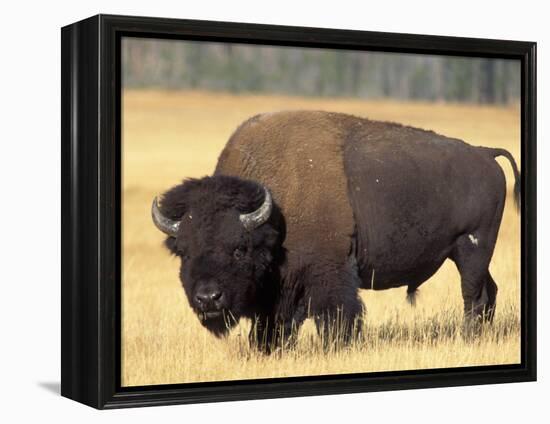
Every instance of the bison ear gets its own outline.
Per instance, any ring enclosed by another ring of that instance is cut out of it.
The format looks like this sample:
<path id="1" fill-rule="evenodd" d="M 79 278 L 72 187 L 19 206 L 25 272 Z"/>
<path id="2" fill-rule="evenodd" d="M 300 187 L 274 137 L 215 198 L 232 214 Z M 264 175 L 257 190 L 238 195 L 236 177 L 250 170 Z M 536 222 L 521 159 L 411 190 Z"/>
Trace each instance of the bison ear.
<path id="1" fill-rule="evenodd" d="M 173 187 L 162 195 L 162 199 L 159 208 L 161 214 L 165 217 L 171 220 L 179 221 L 184 214 L 189 210 L 191 204 L 194 191 L 197 188 L 201 186 L 201 180 L 186 180 L 181 184 Z M 182 254 L 181 249 L 175 237 L 169 237 L 166 238 L 164 243 L 167 249 L 174 255 L 178 256 Z"/>
<path id="2" fill-rule="evenodd" d="M 175 238 L 171 237 L 167 237 L 164 242 L 165 247 L 169 250 L 171 254 L 177 256 L 179 253 L 177 245 L 177 241 Z"/>

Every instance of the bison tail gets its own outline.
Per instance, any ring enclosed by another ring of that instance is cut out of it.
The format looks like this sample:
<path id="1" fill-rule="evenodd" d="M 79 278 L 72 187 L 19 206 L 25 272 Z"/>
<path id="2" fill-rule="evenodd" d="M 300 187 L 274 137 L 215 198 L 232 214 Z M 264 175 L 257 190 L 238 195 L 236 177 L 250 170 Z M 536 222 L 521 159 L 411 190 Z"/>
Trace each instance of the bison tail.
<path id="1" fill-rule="evenodd" d="M 521 196 L 521 176 L 519 171 L 515 160 L 509 151 L 499 148 L 488 148 L 492 155 L 494 159 L 499 156 L 503 156 L 508 159 L 512 167 L 515 179 L 514 188 L 514 200 L 516 207 L 518 211 L 520 210 Z"/>

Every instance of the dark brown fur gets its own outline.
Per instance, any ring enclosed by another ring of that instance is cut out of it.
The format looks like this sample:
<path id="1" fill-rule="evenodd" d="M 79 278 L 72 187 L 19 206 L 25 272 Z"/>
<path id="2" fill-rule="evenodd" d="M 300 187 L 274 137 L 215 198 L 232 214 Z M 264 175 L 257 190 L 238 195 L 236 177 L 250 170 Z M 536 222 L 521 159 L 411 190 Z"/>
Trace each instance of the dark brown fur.
<path id="1" fill-rule="evenodd" d="M 491 319 L 496 301 L 496 286 L 488 270 L 500 223 L 505 199 L 505 176 L 493 157 L 503 155 L 511 161 L 519 188 L 519 173 L 512 157 L 505 150 L 480 148 L 427 131 L 390 123 L 372 121 L 342 114 L 314 111 L 297 111 L 259 115 L 248 120 L 235 131 L 220 156 L 214 176 L 184 184 L 168 192 L 163 207 L 165 213 L 177 219 L 190 208 L 208 216 L 207 224 L 186 229 L 186 235 L 166 244 L 178 255 L 177 245 L 188 246 L 190 240 L 197 240 L 196 254 L 209 263 L 207 267 L 194 266 L 197 277 L 185 273 L 185 259 L 182 264 L 182 280 L 191 279 L 186 289 L 192 299 L 197 286 L 217 278 L 229 298 L 240 298 L 239 315 L 253 318 L 260 339 L 280 340 L 273 323 L 280 323 L 287 336 L 310 314 L 315 317 L 320 331 L 327 331 L 326 324 L 340 314 L 351 336 L 351 322 L 362 315 L 362 305 L 358 297 L 358 288 L 383 289 L 406 285 L 411 300 L 418 286 L 433 274 L 447 257 L 454 260 L 461 274 L 465 313 L 469 318 L 486 313 Z M 237 273 L 230 259 L 213 261 L 204 259 L 229 257 L 232 252 L 221 247 L 227 238 L 250 244 L 250 267 L 255 268 L 255 246 L 269 251 L 269 263 L 259 275 Z M 262 184 L 270 190 L 275 204 L 274 216 L 264 225 L 248 234 L 239 224 L 237 211 L 251 210 L 259 205 Z M 225 307 L 234 312 L 227 300 Z"/>

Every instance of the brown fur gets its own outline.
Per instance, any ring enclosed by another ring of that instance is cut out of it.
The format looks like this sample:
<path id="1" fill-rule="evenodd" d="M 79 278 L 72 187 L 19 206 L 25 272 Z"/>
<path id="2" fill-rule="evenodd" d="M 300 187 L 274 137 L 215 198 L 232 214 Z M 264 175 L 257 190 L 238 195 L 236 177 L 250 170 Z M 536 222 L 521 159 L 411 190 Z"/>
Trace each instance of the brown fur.
<path id="1" fill-rule="evenodd" d="M 270 188 L 276 203 L 280 206 L 286 221 L 286 239 L 284 245 L 288 253 L 289 264 L 292 268 L 299 267 L 302 260 L 315 252 L 316 257 L 322 256 L 340 264 L 345 262 L 349 253 L 351 236 L 354 230 L 353 214 L 347 195 L 347 186 L 342 153 L 345 133 L 341 128 L 342 115 L 323 112 L 304 111 L 300 112 L 280 112 L 255 116 L 244 123 L 236 130 L 220 156 L 215 175 L 232 175 L 260 182 Z"/>
<path id="2" fill-rule="evenodd" d="M 513 158 L 506 150 L 481 148 L 428 131 L 393 123 L 374 121 L 344 114 L 315 111 L 287 111 L 255 116 L 239 127 L 220 156 L 216 174 L 229 174 L 261 182 L 270 188 L 286 219 L 287 235 L 284 247 L 288 250 L 286 275 L 301 271 L 310 256 L 314 262 L 336 267 L 346 264 L 346 258 L 354 258 L 362 287 L 380 289 L 408 285 L 411 293 L 437 270 L 447 257 L 453 259 L 461 271 L 466 310 L 486 304 L 494 311 L 494 299 L 487 303 L 473 298 L 484 286 L 490 286 L 487 267 L 495 244 L 506 194 L 504 176 L 494 157 L 502 155 L 509 159 L 516 177 L 515 192 L 518 199 L 520 175 Z M 467 240 L 472 233 L 480 234 L 485 245 L 473 251 Z"/>
<path id="3" fill-rule="evenodd" d="M 168 237 L 167 248 L 183 258 L 180 276 L 192 304 L 203 315 L 205 326 L 218 335 L 225 334 L 223 311 L 230 311 L 233 318 L 248 317 L 254 320 L 253 330 L 262 336 L 257 340 L 276 340 L 291 335 L 309 314 L 314 315 L 319 331 L 328 336 L 328 325 L 341 315 L 346 328 L 343 332 L 346 341 L 353 334 L 351 323 L 364 315 L 357 289 L 384 289 L 407 285 L 410 301 L 417 288 L 435 272 L 448 257 L 455 262 L 460 273 L 466 316 L 473 318 L 483 314 L 491 319 L 494 313 L 497 287 L 488 269 L 496 241 L 506 195 L 504 174 L 493 158 L 504 155 L 511 161 L 519 188 L 520 174 L 512 157 L 506 150 L 481 148 L 431 132 L 392 123 L 372 121 L 344 114 L 315 111 L 286 111 L 255 116 L 244 123 L 233 134 L 220 156 L 214 176 L 185 182 L 169 191 L 163 199 L 163 215 L 179 220 L 188 212 L 194 216 L 192 223 L 185 221 L 176 237 Z M 272 214 L 265 223 L 248 232 L 239 221 L 239 214 L 256 210 L 264 200 L 263 186 L 269 189 L 274 200 Z"/>

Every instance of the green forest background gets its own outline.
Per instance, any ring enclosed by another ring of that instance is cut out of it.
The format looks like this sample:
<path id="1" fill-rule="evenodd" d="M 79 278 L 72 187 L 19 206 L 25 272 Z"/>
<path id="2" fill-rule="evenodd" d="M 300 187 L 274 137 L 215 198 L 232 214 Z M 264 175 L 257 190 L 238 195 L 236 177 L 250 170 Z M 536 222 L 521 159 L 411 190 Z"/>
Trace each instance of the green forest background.
<path id="1" fill-rule="evenodd" d="M 520 63 L 516 60 L 509 60 L 340 50 L 246 45 L 242 44 L 191 41 L 124 38 L 122 45 L 123 85 L 128 88 L 190 89 L 239 93 L 263 93 L 308 96 L 372 98 L 390 98 L 406 100 L 413 100 L 504 104 L 516 101 L 520 98 Z"/>

